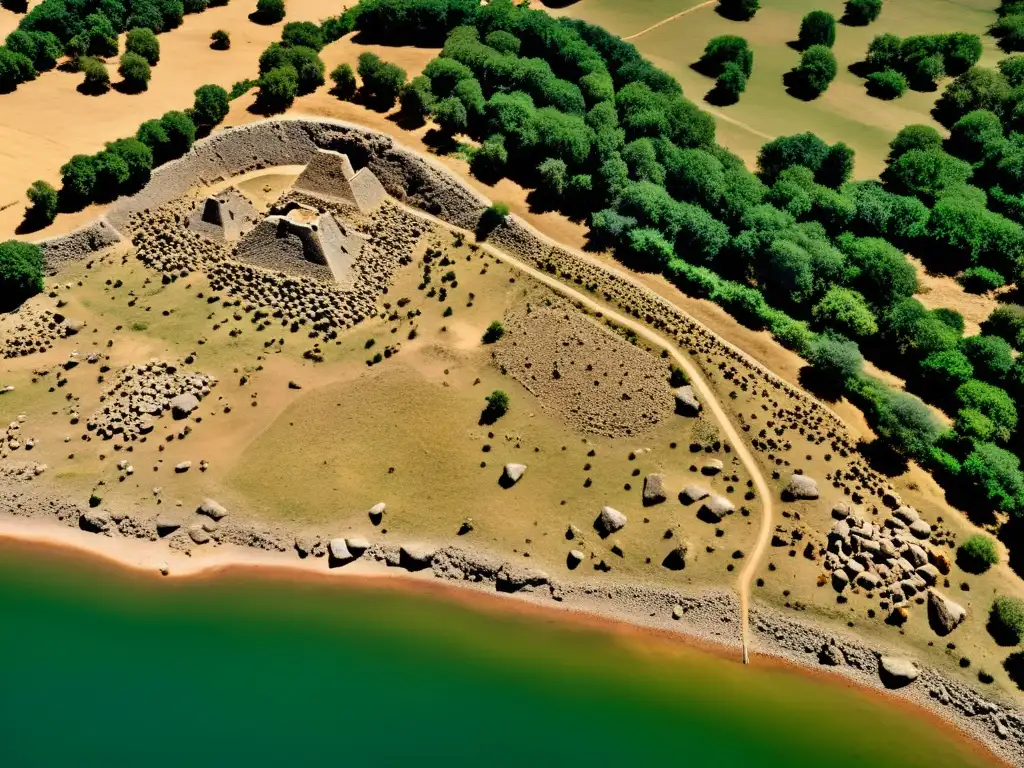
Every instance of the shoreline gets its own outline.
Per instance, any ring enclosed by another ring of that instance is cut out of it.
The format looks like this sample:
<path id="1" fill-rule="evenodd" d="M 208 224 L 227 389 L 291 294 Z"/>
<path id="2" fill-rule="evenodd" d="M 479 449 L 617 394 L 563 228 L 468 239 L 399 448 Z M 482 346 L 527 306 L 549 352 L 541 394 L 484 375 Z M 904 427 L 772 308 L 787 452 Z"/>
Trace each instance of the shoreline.
<path id="1" fill-rule="evenodd" d="M 637 652 L 707 654 L 734 664 L 743 663 L 738 636 L 731 643 L 712 637 L 684 620 L 673 623 L 672 629 L 641 620 L 615 601 L 602 606 L 583 599 L 554 601 L 535 592 L 501 594 L 486 582 L 454 581 L 428 569 L 415 573 L 379 561 L 360 558 L 341 567 L 327 568 L 326 558 L 308 557 L 300 560 L 294 553 L 274 552 L 226 543 L 193 557 L 147 540 L 98 535 L 54 522 L 0 515 L 0 545 L 47 551 L 58 557 L 105 566 L 153 583 L 169 580 L 209 581 L 231 577 L 341 587 L 396 590 L 453 602 L 469 609 L 496 615 L 510 613 L 533 620 L 560 622 L 579 630 L 603 633 Z M 962 741 L 967 748 L 1002 766 L 1019 765 L 993 743 L 982 729 L 956 721 L 944 707 L 929 706 L 933 699 L 882 689 L 857 678 L 841 666 L 826 670 L 780 650 L 757 648 L 750 653 L 749 665 L 763 669 L 773 669 L 853 690 L 868 700 L 899 708 Z"/>

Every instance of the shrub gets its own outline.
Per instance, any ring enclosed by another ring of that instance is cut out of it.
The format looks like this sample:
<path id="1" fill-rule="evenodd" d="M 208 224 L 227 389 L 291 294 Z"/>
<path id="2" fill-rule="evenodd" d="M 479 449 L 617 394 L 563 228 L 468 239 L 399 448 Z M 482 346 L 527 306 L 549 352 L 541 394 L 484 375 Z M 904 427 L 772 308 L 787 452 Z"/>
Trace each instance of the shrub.
<path id="1" fill-rule="evenodd" d="M 211 34 L 211 47 L 217 50 L 228 50 L 230 47 L 230 37 L 228 32 L 224 30 L 217 30 Z"/>
<path id="2" fill-rule="evenodd" d="M 346 63 L 342 63 L 335 67 L 329 75 L 334 84 L 333 92 L 340 98 L 347 100 L 352 98 L 355 94 L 356 90 L 356 81 L 355 74 L 350 64 Z"/>
<path id="3" fill-rule="evenodd" d="M 83 86 L 87 91 L 94 93 L 101 93 L 107 91 L 110 86 L 110 80 L 108 71 L 106 65 L 98 59 L 90 57 L 82 57 L 79 61 L 79 70 L 84 73 Z"/>
<path id="4" fill-rule="evenodd" d="M 122 191 L 128 190 L 133 191 L 142 187 L 149 179 L 154 163 L 154 157 L 151 149 L 136 138 L 130 137 L 107 143 L 106 151 L 120 157 L 126 165 L 128 171 L 127 178 L 121 182 Z"/>
<path id="5" fill-rule="evenodd" d="M 909 88 L 909 84 L 906 77 L 896 70 L 887 68 L 881 71 L 870 73 L 867 77 L 867 90 L 870 96 L 886 100 L 898 98 L 904 95 Z"/>
<path id="6" fill-rule="evenodd" d="M 125 50 L 143 57 L 149 65 L 154 66 L 158 63 L 160 56 L 160 47 L 159 40 L 151 29 L 145 28 L 136 28 L 128 31 L 126 38 Z"/>
<path id="7" fill-rule="evenodd" d="M 703 72 L 709 76 L 716 77 L 721 74 L 728 63 L 735 63 L 740 67 L 745 76 L 749 77 L 752 72 L 753 62 L 753 52 L 744 38 L 733 35 L 723 35 L 711 39 L 707 44 L 698 65 Z"/>
<path id="8" fill-rule="evenodd" d="M 492 424 L 508 412 L 510 401 L 509 396 L 503 390 L 495 390 L 489 395 L 485 397 L 487 404 L 481 414 L 480 419 L 480 424 Z"/>
<path id="9" fill-rule="evenodd" d="M 838 392 L 844 391 L 848 381 L 860 375 L 864 360 L 856 343 L 842 336 L 822 335 L 812 344 L 808 359 L 823 383 L 827 383 Z"/>
<path id="10" fill-rule="evenodd" d="M 730 62 L 723 69 L 716 81 L 714 98 L 720 99 L 725 104 L 738 102 L 740 94 L 746 89 L 747 77 L 738 63 Z"/>
<path id="11" fill-rule="evenodd" d="M 6 38 L 4 45 L 8 54 L 27 58 L 35 71 L 46 71 L 52 69 L 63 54 L 63 49 L 59 38 L 51 32 L 16 29 Z M 20 65 L 14 69 L 14 74 L 23 79 L 31 79 L 29 70 L 22 59 Z"/>
<path id="12" fill-rule="evenodd" d="M 118 71 L 127 87 L 134 91 L 142 91 L 147 89 L 151 76 L 150 66 L 143 57 L 135 53 L 127 52 L 121 56 Z"/>
<path id="13" fill-rule="evenodd" d="M 487 180 L 497 178 L 503 175 L 509 156 L 505 143 L 505 137 L 501 134 L 494 134 L 486 139 L 478 150 L 474 153 L 470 165 L 472 173 L 479 178 Z"/>
<path id="14" fill-rule="evenodd" d="M 969 537 L 960 545 L 957 551 L 957 564 L 968 573 L 979 574 L 986 571 L 999 560 L 998 550 L 994 541 L 988 536 L 977 534 Z"/>
<path id="15" fill-rule="evenodd" d="M 256 7 L 256 18 L 260 23 L 271 24 L 282 21 L 285 17 L 286 12 L 284 0 L 257 0 Z"/>
<path id="16" fill-rule="evenodd" d="M 460 99 L 453 96 L 441 100 L 433 105 L 432 110 L 433 119 L 443 131 L 451 135 L 465 132 L 469 125 L 469 117 L 465 106 Z"/>
<path id="17" fill-rule="evenodd" d="M 282 43 L 287 46 L 302 46 L 320 52 L 325 44 L 323 32 L 317 24 L 307 21 L 300 22 L 290 22 L 284 25 L 282 32 Z"/>
<path id="18" fill-rule="evenodd" d="M 966 114 L 977 109 L 986 109 L 998 115 L 1002 114 L 1011 94 L 1011 88 L 1005 77 L 998 71 L 979 67 L 972 67 L 948 84 L 933 109 L 933 114 L 938 121 L 948 128 Z"/>
<path id="19" fill-rule="evenodd" d="M 844 15 L 842 21 L 846 24 L 853 26 L 865 26 L 876 20 L 882 9 L 882 0 L 846 0 L 844 11 Z"/>
<path id="20" fill-rule="evenodd" d="M 26 195 L 32 205 L 26 210 L 25 219 L 37 226 L 44 226 L 52 223 L 58 211 L 58 194 L 53 186 L 42 180 L 37 180 L 28 188 Z"/>
<path id="21" fill-rule="evenodd" d="M 94 189 L 94 197 L 97 201 L 106 202 L 117 198 L 123 185 L 127 183 L 131 172 L 126 160 L 118 154 L 107 151 L 102 151 L 95 156 L 96 182 Z"/>
<path id="22" fill-rule="evenodd" d="M 1007 52 L 1024 50 L 1024 13 L 1016 13 L 1001 17 L 991 28 L 991 34 L 999 40 L 999 46 L 1002 50 Z"/>
<path id="23" fill-rule="evenodd" d="M 521 40 L 512 33 L 502 30 L 497 30 L 488 34 L 484 41 L 486 45 L 502 53 L 518 56 L 521 48 Z"/>
<path id="24" fill-rule="evenodd" d="M 373 104 L 379 109 L 389 109 L 394 106 L 406 81 L 406 74 L 405 70 L 393 64 L 381 61 L 374 53 L 365 52 L 359 56 L 358 71 L 367 100 Z"/>
<path id="25" fill-rule="evenodd" d="M 825 328 L 830 328 L 856 338 L 861 338 L 873 335 L 878 331 L 877 320 L 861 294 L 851 289 L 833 285 L 811 312 L 815 321 Z"/>
<path id="26" fill-rule="evenodd" d="M 325 65 L 316 51 L 310 48 L 299 46 L 295 46 L 287 48 L 287 63 L 294 68 L 297 74 L 297 82 L 298 94 L 309 94 L 324 84 L 325 80 Z"/>
<path id="27" fill-rule="evenodd" d="M 999 305 L 981 325 L 983 333 L 1001 337 L 1015 347 L 1019 348 L 1024 347 L 1024 307 L 1013 304 Z"/>
<path id="28" fill-rule="evenodd" d="M 726 18 L 741 21 L 747 21 L 753 18 L 760 6 L 759 0 L 719 0 L 717 8 L 718 12 Z"/>
<path id="29" fill-rule="evenodd" d="M 505 330 L 501 322 L 495 319 L 488 327 L 483 335 L 482 340 L 484 344 L 491 344 L 500 340 L 505 334 Z"/>
<path id="30" fill-rule="evenodd" d="M 420 74 L 407 84 L 402 90 L 400 98 L 401 114 L 407 120 L 413 121 L 417 125 L 422 125 L 434 101 L 434 97 L 430 90 L 430 79 Z"/>
<path id="31" fill-rule="evenodd" d="M 971 379 L 974 373 L 973 363 L 960 351 L 955 349 L 950 349 L 930 354 L 922 361 L 920 371 L 923 381 L 930 387 L 935 387 L 934 391 L 939 395 L 936 400 L 949 400 L 947 393 L 951 392 Z"/>
<path id="32" fill-rule="evenodd" d="M 1012 87 L 1016 88 L 1024 83 L 1024 56 L 1020 55 L 1013 55 L 1005 58 L 999 61 L 997 65 L 999 71 Z"/>
<path id="33" fill-rule="evenodd" d="M 259 86 L 259 79 L 244 79 L 233 84 L 230 92 L 229 93 L 229 100 L 234 100 L 244 95 L 254 88 Z"/>
<path id="34" fill-rule="evenodd" d="M 559 197 L 565 192 L 568 179 L 567 166 L 563 160 L 556 158 L 547 158 L 538 165 L 537 172 L 539 183 L 539 188 L 552 197 Z"/>
<path id="35" fill-rule="evenodd" d="M 957 388 L 956 397 L 962 407 L 978 411 L 992 421 L 996 440 L 1007 441 L 1016 428 L 1018 420 L 1018 414 L 1013 401 L 1005 390 L 985 382 L 973 379 Z"/>
<path id="36" fill-rule="evenodd" d="M 999 596 L 993 602 L 990 613 L 989 624 L 989 629 L 995 639 L 1002 645 L 1018 645 L 1024 637 L 1024 600 L 1015 597 Z"/>
<path id="37" fill-rule="evenodd" d="M 823 45 L 813 45 L 803 53 L 799 64 L 792 72 L 795 88 L 799 95 L 809 98 L 815 98 L 825 91 L 836 76 L 838 71 L 837 61 L 831 49 Z"/>
<path id="38" fill-rule="evenodd" d="M 683 370 L 678 366 L 671 363 L 668 381 L 670 386 L 674 389 L 684 386 L 689 383 L 689 379 Z"/>
<path id="39" fill-rule="evenodd" d="M 798 41 L 801 47 L 806 49 L 816 45 L 831 47 L 834 45 L 836 32 L 835 28 L 836 24 L 834 16 L 826 11 L 816 10 L 804 15 L 799 30 Z"/>
<path id="40" fill-rule="evenodd" d="M 191 112 L 192 121 L 198 126 L 212 127 L 221 123 L 228 114 L 230 107 L 229 93 L 223 88 L 217 85 L 205 85 L 199 87 L 194 93 L 194 105 Z"/>
<path id="41" fill-rule="evenodd" d="M 285 65 L 272 69 L 260 78 L 260 89 L 258 97 L 260 108 L 270 112 L 282 112 L 291 106 L 298 92 L 298 72 L 290 65 Z"/>
<path id="42" fill-rule="evenodd" d="M 967 268 L 959 277 L 959 281 L 967 292 L 980 294 L 1002 287 L 1006 282 L 1004 277 L 994 270 L 980 266 Z"/>
<path id="43" fill-rule="evenodd" d="M 29 298 L 42 291 L 44 282 L 43 277 L 43 255 L 40 246 L 11 240 L 0 244 L 0 311 L 11 311 Z"/>
<path id="44" fill-rule="evenodd" d="M 196 134 L 196 126 L 190 117 L 182 111 L 171 111 L 164 114 L 160 120 L 161 125 L 168 138 L 168 147 L 171 157 L 179 157 L 190 149 L 195 140 Z"/>
<path id="45" fill-rule="evenodd" d="M 1013 366 L 1014 361 L 1010 344 L 1000 336 L 986 335 L 977 335 L 963 339 L 960 345 L 963 352 L 971 361 L 979 378 L 991 381 L 998 381 L 1007 375 Z"/>

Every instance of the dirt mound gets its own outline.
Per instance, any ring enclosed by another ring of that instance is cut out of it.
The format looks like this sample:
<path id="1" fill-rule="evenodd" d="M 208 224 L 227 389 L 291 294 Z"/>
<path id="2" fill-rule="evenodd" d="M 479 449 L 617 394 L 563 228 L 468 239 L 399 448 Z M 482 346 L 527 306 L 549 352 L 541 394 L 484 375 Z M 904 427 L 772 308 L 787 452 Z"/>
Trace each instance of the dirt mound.
<path id="1" fill-rule="evenodd" d="M 513 311 L 506 319 L 506 335 L 494 350 L 495 361 L 541 400 L 542 407 L 558 415 L 578 430 L 614 437 L 640 434 L 673 414 L 673 396 L 667 382 L 668 366 L 562 301 L 551 301 L 542 306 L 526 305 Z"/>

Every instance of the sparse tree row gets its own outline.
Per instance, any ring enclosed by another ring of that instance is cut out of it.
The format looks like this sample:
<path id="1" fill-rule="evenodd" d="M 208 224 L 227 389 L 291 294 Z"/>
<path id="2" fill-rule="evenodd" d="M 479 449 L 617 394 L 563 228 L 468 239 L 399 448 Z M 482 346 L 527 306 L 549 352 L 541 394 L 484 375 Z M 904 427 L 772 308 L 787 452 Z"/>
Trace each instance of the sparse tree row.
<path id="1" fill-rule="evenodd" d="M 911 125 L 894 139 L 888 168 L 879 182 L 851 182 L 854 152 L 842 143 L 830 145 L 809 133 L 775 139 L 762 147 L 756 174 L 715 141 L 715 121 L 683 96 L 677 81 L 642 58 L 635 47 L 597 27 L 496 0 L 482 7 L 476 0 L 368 0 L 323 24 L 290 24 L 260 58 L 260 79 L 236 84 L 228 99 L 257 86 L 266 109 L 285 109 L 296 95 L 325 81 L 319 48 L 356 28 L 368 40 L 442 47 L 442 53 L 409 83 L 403 70 L 369 53 L 359 58 L 358 74 L 344 64 L 331 73 L 337 94 L 385 111 L 400 102 L 400 119 L 432 123 L 453 149 L 465 135 L 476 143 L 462 147 L 474 174 L 489 180 L 507 176 L 532 190 L 531 201 L 588 220 L 592 247 L 613 249 L 620 259 L 638 269 L 662 272 L 686 292 L 713 300 L 751 328 L 763 328 L 812 362 L 819 391 L 848 395 L 863 408 L 875 432 L 897 453 L 929 466 L 947 487 L 962 492 L 976 505 L 1024 514 L 1024 477 L 1019 468 L 1018 403 L 1024 403 L 1024 368 L 1010 352 L 1024 333 L 1024 309 L 993 316 L 982 336 L 964 339 L 964 319 L 952 310 L 928 310 L 915 299 L 916 272 L 903 253 L 917 253 L 932 263 L 961 273 L 965 283 L 982 288 L 1020 278 L 1024 246 L 1024 146 L 1015 139 L 1017 64 L 1009 59 L 999 71 L 969 68 L 949 85 L 936 108 L 953 133 L 945 140 L 934 129 Z M 122 168 L 113 147 L 93 158 L 75 158 L 66 168 L 63 197 L 85 201 L 115 192 L 138 177 Z M 187 146 L 175 119 L 145 124 L 137 140 L 160 162 Z M 753 63 L 748 47 L 737 38 L 710 45 L 702 64 L 719 76 L 729 68 L 746 77 Z M 900 374 L 909 385 L 956 420 L 947 430 L 922 401 L 863 374 L 863 357 Z M 46 189 L 37 189 L 41 209 L 47 209 Z M 805 53 L 830 48 L 817 41 Z"/>
<path id="2" fill-rule="evenodd" d="M 125 54 L 118 65 L 126 90 L 143 90 L 148 85 L 151 67 L 159 61 L 159 43 L 154 35 L 180 26 L 185 14 L 201 12 L 211 5 L 224 5 L 228 0 L 44 0 L 29 11 L 0 48 L 0 92 L 12 91 L 23 82 L 35 79 L 39 73 L 54 68 L 62 57 L 67 56 L 84 73 L 83 85 L 86 91 L 101 92 L 109 87 L 109 74 L 100 58 L 117 56 L 118 52 L 118 34 L 128 31 Z"/>

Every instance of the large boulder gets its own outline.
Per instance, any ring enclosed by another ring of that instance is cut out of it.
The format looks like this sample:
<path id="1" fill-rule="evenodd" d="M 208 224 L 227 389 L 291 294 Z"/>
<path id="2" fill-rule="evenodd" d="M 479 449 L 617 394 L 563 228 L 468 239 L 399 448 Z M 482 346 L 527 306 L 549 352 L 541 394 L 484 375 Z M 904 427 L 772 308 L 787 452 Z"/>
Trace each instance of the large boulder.
<path id="1" fill-rule="evenodd" d="M 421 544 L 407 544 L 401 546 L 399 554 L 399 565 L 409 571 L 419 571 L 431 566 L 436 549 L 430 546 Z"/>
<path id="2" fill-rule="evenodd" d="M 910 532 L 917 538 L 923 540 L 928 539 L 931 534 L 931 528 L 929 524 L 922 520 L 917 520 L 909 525 Z"/>
<path id="3" fill-rule="evenodd" d="M 219 521 L 229 514 L 224 506 L 211 498 L 205 498 L 197 509 L 198 513 Z"/>
<path id="4" fill-rule="evenodd" d="M 566 561 L 567 567 L 572 570 L 578 567 L 580 563 L 584 560 L 585 556 L 583 552 L 577 549 L 569 550 Z"/>
<path id="5" fill-rule="evenodd" d="M 345 544 L 349 552 L 355 557 L 357 557 L 361 555 L 369 548 L 370 544 L 366 538 L 360 537 L 349 537 L 345 539 Z"/>
<path id="6" fill-rule="evenodd" d="M 682 544 L 669 551 L 662 562 L 663 567 L 673 571 L 683 570 L 686 565 L 686 561 L 688 550 L 686 544 Z"/>
<path id="7" fill-rule="evenodd" d="M 79 520 L 79 527 L 83 530 L 95 533 L 104 533 L 108 532 L 111 526 L 111 517 L 109 512 L 98 510 L 91 510 L 81 513 Z"/>
<path id="8" fill-rule="evenodd" d="M 676 413 L 686 416 L 697 416 L 700 412 L 702 407 L 696 395 L 692 386 L 686 385 L 675 390 L 674 395 Z"/>
<path id="9" fill-rule="evenodd" d="M 627 518 L 624 514 L 609 506 L 603 506 L 595 521 L 594 526 L 601 536 L 605 537 L 622 529 L 626 524 Z"/>
<path id="10" fill-rule="evenodd" d="M 966 618 L 966 610 L 962 606 L 943 595 L 935 589 L 928 589 L 928 612 L 929 622 L 936 634 L 943 636 L 950 634 Z"/>
<path id="11" fill-rule="evenodd" d="M 527 469 L 526 464 L 513 463 L 509 463 L 504 466 L 503 473 L 499 481 L 502 486 L 507 488 L 517 483 L 524 474 Z"/>
<path id="12" fill-rule="evenodd" d="M 804 474 L 794 473 L 787 484 L 783 492 L 783 498 L 789 500 L 811 500 L 819 498 L 819 492 L 816 480 Z"/>
<path id="13" fill-rule="evenodd" d="M 171 413 L 174 419 L 184 419 L 199 406 L 199 400 L 194 394 L 188 393 L 184 393 L 173 398 L 170 402 Z"/>
<path id="14" fill-rule="evenodd" d="M 164 537 L 169 535 L 181 527 L 182 523 L 179 518 L 163 513 L 162 513 L 156 517 L 155 525 L 158 536 Z"/>
<path id="15" fill-rule="evenodd" d="M 501 567 L 496 576 L 496 590 L 503 592 L 514 592 L 531 587 L 541 586 L 549 583 L 550 579 L 547 573 L 539 569 L 514 565 L 506 563 Z"/>
<path id="16" fill-rule="evenodd" d="M 711 490 L 699 485 L 688 485 L 679 493 L 680 502 L 688 505 L 705 498 L 711 494 Z"/>
<path id="17" fill-rule="evenodd" d="M 664 485 L 664 475 L 660 473 L 652 473 L 645 477 L 642 496 L 644 506 L 649 506 L 661 503 L 665 501 L 666 497 Z"/>
<path id="18" fill-rule="evenodd" d="M 329 545 L 329 553 L 331 561 L 345 562 L 354 558 L 347 545 L 345 538 L 335 538 L 330 540 Z"/>
<path id="19" fill-rule="evenodd" d="M 379 502 L 371 507 L 368 512 L 368 515 L 371 521 L 375 525 L 380 525 L 386 506 L 384 502 Z"/>
<path id="20" fill-rule="evenodd" d="M 733 503 L 724 497 L 714 494 L 705 499 L 698 510 L 697 517 L 705 522 L 714 523 L 720 522 L 725 516 L 735 511 L 735 507 Z"/>
<path id="21" fill-rule="evenodd" d="M 888 656 L 880 656 L 879 661 L 879 674 L 884 685 L 889 688 L 899 688 L 910 684 L 918 678 L 920 671 L 916 664 L 908 659 Z"/>

